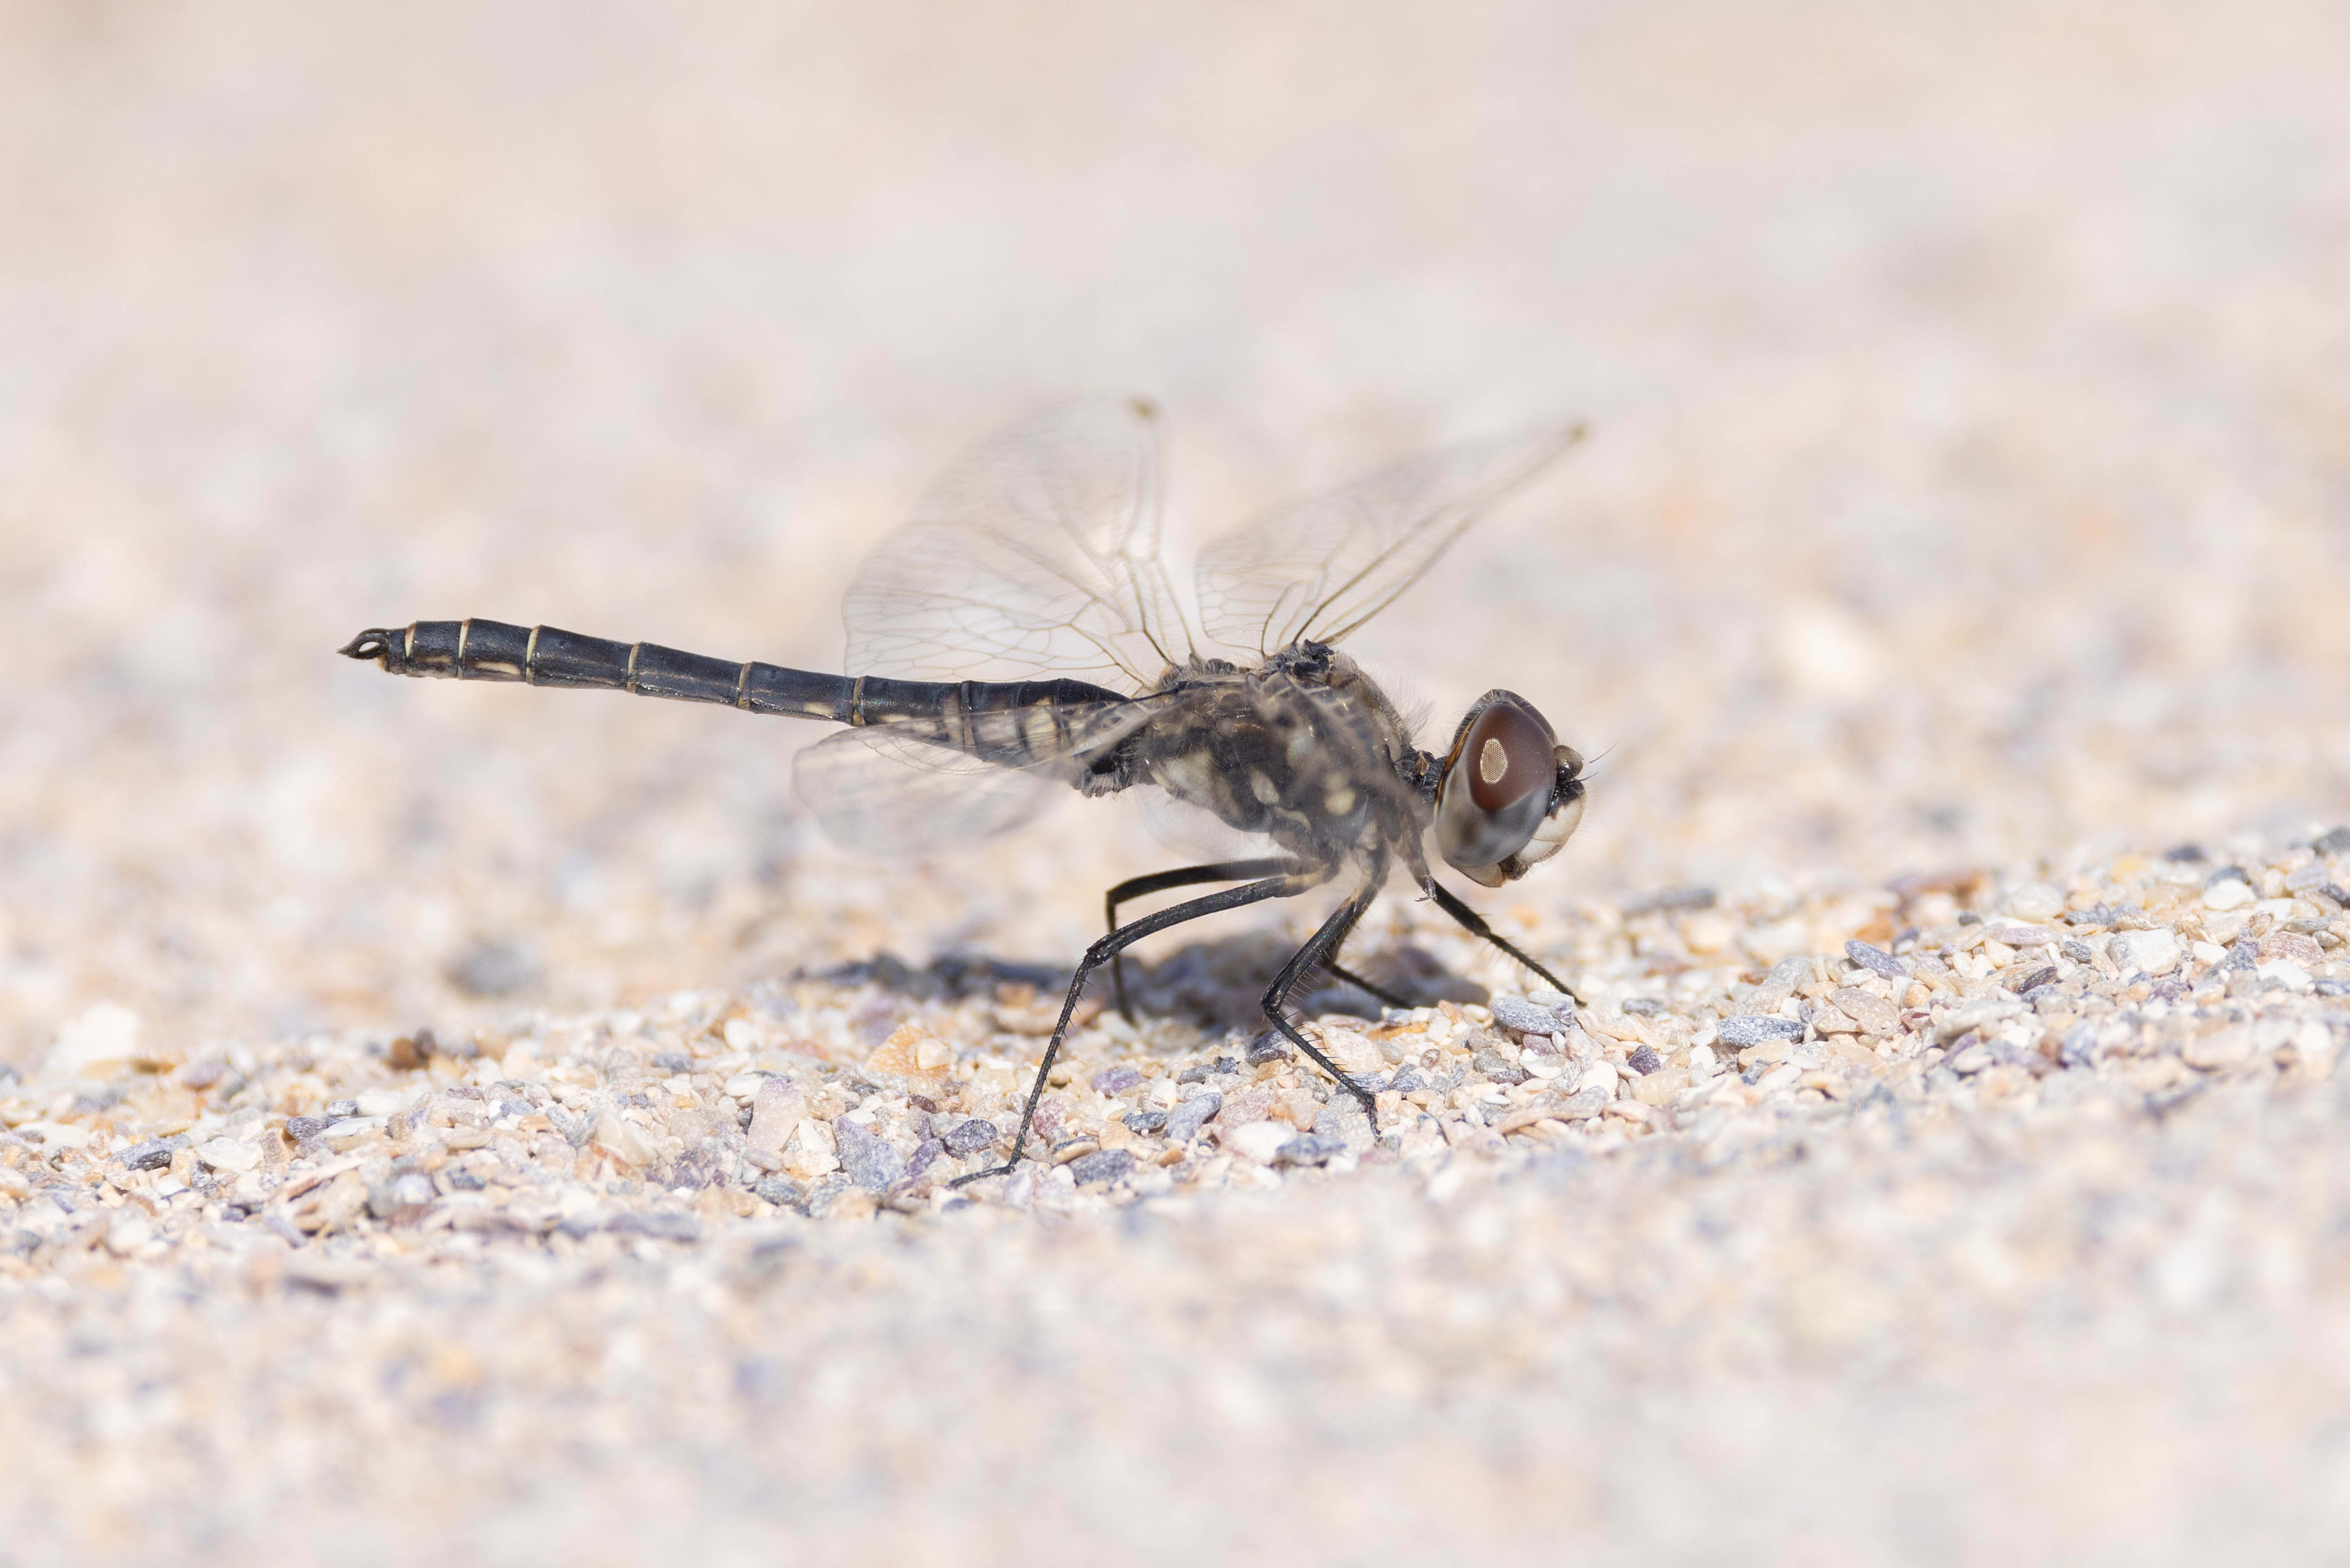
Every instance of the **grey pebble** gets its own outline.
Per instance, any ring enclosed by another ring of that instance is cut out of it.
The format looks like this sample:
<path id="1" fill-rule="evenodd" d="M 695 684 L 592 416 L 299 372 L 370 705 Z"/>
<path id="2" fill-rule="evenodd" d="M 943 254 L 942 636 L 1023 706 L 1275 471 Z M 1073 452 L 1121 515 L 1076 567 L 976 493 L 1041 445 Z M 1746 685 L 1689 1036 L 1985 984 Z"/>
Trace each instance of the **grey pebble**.
<path id="1" fill-rule="evenodd" d="M 2053 966 L 2043 966 L 2023 978 L 2011 988 L 2017 994 L 2027 995 L 2033 991 L 2056 980 L 2058 971 Z"/>
<path id="2" fill-rule="evenodd" d="M 2064 942 L 2059 950 L 2064 957 L 2078 964 L 2094 964 L 2095 951 L 2085 942 L 2074 938 Z"/>
<path id="3" fill-rule="evenodd" d="M 1663 1064 L 1662 1058 L 1651 1046 L 1642 1044 L 1630 1053 L 1627 1062 L 1637 1072 L 1643 1075 L 1657 1072 Z"/>
<path id="4" fill-rule="evenodd" d="M 926 1137 L 920 1143 L 908 1162 L 907 1170 L 910 1179 L 920 1177 L 944 1150 L 944 1141 L 936 1137 Z"/>
<path id="5" fill-rule="evenodd" d="M 660 1052 L 654 1056 L 652 1064 L 658 1069 L 672 1075 L 690 1072 L 693 1064 L 692 1058 L 682 1053 L 672 1049 Z"/>
<path id="6" fill-rule="evenodd" d="M 891 1145 L 856 1121 L 844 1116 L 833 1123 L 838 1157 L 845 1174 L 854 1185 L 874 1191 L 885 1190 L 908 1178 L 906 1158 Z"/>
<path id="7" fill-rule="evenodd" d="M 673 1211 L 655 1210 L 625 1212 L 614 1216 L 607 1223 L 606 1230 L 615 1233 L 641 1235 L 656 1239 L 685 1242 L 697 1241 L 701 1235 L 701 1226 L 692 1215 Z"/>
<path id="8" fill-rule="evenodd" d="M 487 1184 L 484 1178 L 476 1173 L 462 1170 L 453 1170 L 449 1173 L 446 1179 L 451 1189 L 455 1190 L 478 1191 L 485 1189 Z"/>
<path id="9" fill-rule="evenodd" d="M 2311 847 L 2317 853 L 2329 857 L 2340 857 L 2350 853 L 2350 825 L 2334 828 L 2314 841 Z"/>
<path id="10" fill-rule="evenodd" d="M 1398 1070 L 1388 1086 L 1399 1094 L 1407 1094 L 1427 1087 L 1424 1078 L 1416 1069 L 1408 1065 Z"/>
<path id="11" fill-rule="evenodd" d="M 1897 980 L 1906 978 L 1907 969 L 1893 954 L 1873 945 L 1855 939 L 1845 943 L 1845 952 L 1851 961 L 1884 978 Z"/>
<path id="12" fill-rule="evenodd" d="M 1125 1115 L 1121 1119 L 1131 1131 L 1147 1136 L 1158 1134 L 1165 1128 L 1168 1121 L 1167 1112 L 1153 1110 L 1140 1110 Z"/>
<path id="13" fill-rule="evenodd" d="M 346 1099 L 334 1102 L 326 1106 L 323 1115 L 326 1120 L 329 1122 L 354 1117 L 359 1114 L 356 1100 Z"/>
<path id="14" fill-rule="evenodd" d="M 1472 1059 L 1472 1065 L 1477 1072 L 1493 1083 L 1513 1086 L 1523 1083 L 1529 1075 L 1523 1069 L 1503 1055 L 1496 1050 L 1489 1047 L 1476 1053 Z"/>
<path id="15" fill-rule="evenodd" d="M 1521 1035 L 1536 1034 L 1546 1036 L 1561 1031 L 1568 1021 L 1550 1008 L 1538 1006 L 1526 999 L 1497 994 L 1487 1003 L 1496 1024 Z"/>
<path id="16" fill-rule="evenodd" d="M 1318 1133 L 1307 1133 L 1291 1140 L 1280 1147 L 1275 1156 L 1277 1162 L 1291 1165 L 1320 1165 L 1347 1150 L 1347 1145 L 1343 1138 Z"/>
<path id="17" fill-rule="evenodd" d="M 1742 1048 L 1776 1040 L 1794 1040 L 1800 1038 L 1804 1031 L 1802 1024 L 1794 1021 L 1768 1015 L 1726 1017 L 1718 1024 L 1718 1038 L 1721 1043 Z"/>
<path id="18" fill-rule="evenodd" d="M 1555 1114 L 1562 1119 L 1571 1121 L 1587 1120 L 1602 1114 L 1612 1097 L 1607 1089 L 1596 1086 L 1574 1095 L 1564 1102 Z"/>
<path id="19" fill-rule="evenodd" d="M 1642 1017 L 1657 1017 L 1669 1011 L 1667 1003 L 1661 999 L 1647 997 L 1627 998 L 1621 1004 L 1620 1011 L 1628 1015 Z"/>
<path id="20" fill-rule="evenodd" d="M 2224 971 L 2250 971 L 2258 969 L 2258 945 L 2249 938 L 2239 940 L 2218 967 Z"/>
<path id="21" fill-rule="evenodd" d="M 960 1158 L 990 1148 L 999 1134 L 993 1122 L 978 1117 L 960 1123 L 945 1134 L 941 1141 L 946 1151 Z"/>
<path id="22" fill-rule="evenodd" d="M 175 1135 L 171 1137 L 147 1140 L 126 1150 L 120 1158 L 129 1168 L 136 1170 L 152 1170 L 168 1167 L 178 1148 L 188 1146 L 190 1141 L 185 1135 Z"/>
<path id="23" fill-rule="evenodd" d="M 1080 1186 L 1095 1182 L 1109 1183 L 1124 1179 L 1132 1171 L 1136 1162 L 1130 1150 L 1122 1147 L 1099 1150 L 1070 1161 L 1069 1168 L 1073 1179 Z"/>
<path id="24" fill-rule="evenodd" d="M 806 1189 L 797 1182 L 784 1176 L 770 1176 L 754 1184 L 751 1189 L 754 1196 L 777 1207 L 804 1210 L 806 1200 Z"/>
<path id="25" fill-rule="evenodd" d="M 1089 1082 L 1096 1092 L 1113 1096 L 1144 1082 L 1144 1075 L 1130 1065 L 1118 1065 L 1095 1075 Z"/>
<path id="26" fill-rule="evenodd" d="M 1164 1127 L 1165 1136 L 1170 1140 L 1179 1143 L 1186 1143 L 1197 1137 L 1202 1127 L 1220 1112 L 1223 1100 L 1221 1093 L 1211 1089 L 1181 1103 L 1168 1113 Z"/>
<path id="27" fill-rule="evenodd" d="M 1291 1057 L 1295 1054 L 1289 1043 L 1278 1032 L 1268 1030 L 1258 1034 L 1251 1043 L 1246 1054 L 1248 1064 L 1257 1066 Z"/>
<path id="28" fill-rule="evenodd" d="M 324 1116 L 300 1116 L 289 1117 L 286 1124 L 286 1134 L 298 1142 L 307 1142 L 325 1132 L 338 1118 Z"/>

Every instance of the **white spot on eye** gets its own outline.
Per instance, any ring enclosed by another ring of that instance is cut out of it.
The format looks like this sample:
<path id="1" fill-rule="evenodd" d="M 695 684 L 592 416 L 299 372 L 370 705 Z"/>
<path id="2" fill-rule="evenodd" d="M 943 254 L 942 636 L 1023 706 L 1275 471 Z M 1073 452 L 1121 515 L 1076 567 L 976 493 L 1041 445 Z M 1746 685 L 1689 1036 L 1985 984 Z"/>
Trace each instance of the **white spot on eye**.
<path id="1" fill-rule="evenodd" d="M 1331 788 L 1326 793 L 1325 805 L 1326 813 L 1333 816 L 1343 816 L 1352 809 L 1357 798 L 1355 789 L 1342 784 Z"/>
<path id="2" fill-rule="evenodd" d="M 1481 748 L 1478 763 L 1479 774 L 1482 782 L 1489 785 L 1498 783 L 1507 774 L 1509 763 L 1506 751 L 1497 738 L 1488 738 Z"/>
<path id="3" fill-rule="evenodd" d="M 1279 791 L 1274 781 L 1262 771 L 1252 770 L 1250 775 L 1252 792 L 1257 801 L 1265 805 L 1277 805 L 1281 798 Z"/>

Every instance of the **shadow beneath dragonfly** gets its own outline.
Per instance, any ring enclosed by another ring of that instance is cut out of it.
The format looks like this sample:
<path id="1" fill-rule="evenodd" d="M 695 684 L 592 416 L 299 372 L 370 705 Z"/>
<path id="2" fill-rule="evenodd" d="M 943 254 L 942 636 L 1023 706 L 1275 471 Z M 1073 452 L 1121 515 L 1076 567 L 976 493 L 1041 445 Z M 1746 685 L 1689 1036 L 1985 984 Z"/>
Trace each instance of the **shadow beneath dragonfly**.
<path id="1" fill-rule="evenodd" d="M 1263 1023 L 1261 999 L 1292 950 L 1260 935 L 1243 934 L 1184 946 L 1155 963 L 1128 962 L 1127 991 L 1137 1016 L 1181 1019 L 1204 1030 L 1251 1029 Z M 911 1001 L 951 1002 L 1021 987 L 1045 998 L 1057 994 L 1067 982 L 1068 968 L 1003 961 L 981 955 L 948 954 L 917 968 L 888 953 L 815 972 L 812 977 L 844 985 L 868 985 Z M 1487 988 L 1449 971 L 1426 949 L 1400 944 L 1349 956 L 1357 971 L 1415 1006 L 1488 1001 Z M 1294 1012 L 1307 1018 L 1333 1012 L 1378 1019 L 1382 1004 L 1356 987 L 1324 974 L 1302 986 L 1291 997 Z M 1106 968 L 1090 978 L 1086 994 L 1107 1001 L 1111 982 Z"/>

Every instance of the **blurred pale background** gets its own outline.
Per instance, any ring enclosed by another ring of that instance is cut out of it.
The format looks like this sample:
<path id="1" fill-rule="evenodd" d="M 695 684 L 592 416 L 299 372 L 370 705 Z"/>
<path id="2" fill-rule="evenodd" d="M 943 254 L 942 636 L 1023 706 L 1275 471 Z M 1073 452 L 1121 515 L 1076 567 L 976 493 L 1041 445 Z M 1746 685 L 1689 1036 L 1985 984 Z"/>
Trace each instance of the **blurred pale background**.
<path id="1" fill-rule="evenodd" d="M 2349 810 L 2350 13 L 2329 4 L 1917 6 L 1675 5 L 709 7 L 0 5 L 0 1057 L 24 1061 L 76 1010 L 111 998 L 189 1041 L 582 1005 L 896 950 L 917 959 L 956 945 L 1064 962 L 1090 929 L 1102 883 L 1167 859 L 1116 806 L 1071 806 L 1051 830 L 911 874 L 876 875 L 818 844 L 787 793 L 788 753 L 816 731 L 612 697 L 394 682 L 331 654 L 359 627 L 473 613 L 821 668 L 839 657 L 838 595 L 856 561 L 956 451 L 1040 398 L 1110 386 L 1167 403 L 1178 524 L 1201 532 L 1440 440 L 1580 414 L 1596 435 L 1573 462 L 1476 534 L 1358 649 L 1444 724 L 1489 684 L 1523 691 L 1602 764 L 1586 836 L 1522 896 L 1572 903 L 1694 881 L 1764 887 L 2296 827 Z"/>

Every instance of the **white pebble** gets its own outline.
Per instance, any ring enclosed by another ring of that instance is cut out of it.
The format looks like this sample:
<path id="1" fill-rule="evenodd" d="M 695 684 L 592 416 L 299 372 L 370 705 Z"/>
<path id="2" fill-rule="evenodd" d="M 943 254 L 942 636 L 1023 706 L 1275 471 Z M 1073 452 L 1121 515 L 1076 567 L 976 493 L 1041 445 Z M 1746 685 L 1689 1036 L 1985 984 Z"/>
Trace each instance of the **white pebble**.
<path id="1" fill-rule="evenodd" d="M 1576 1083 L 1577 1094 L 1595 1089 L 1601 1089 L 1613 1097 L 1621 1077 L 1618 1070 L 1610 1061 L 1599 1060 L 1592 1063 L 1585 1067 Z"/>
<path id="2" fill-rule="evenodd" d="M 198 1147 L 196 1156 L 201 1162 L 213 1169 L 238 1173 L 253 1170 L 258 1164 L 261 1157 L 259 1148 L 233 1138 L 223 1137 L 213 1138 Z M 348 1124 L 338 1123 L 338 1127 Z"/>
<path id="3" fill-rule="evenodd" d="M 2136 971 L 2159 977 L 2177 968 L 2184 953 L 2176 936 L 2168 929 L 2119 932 L 2109 940 L 2109 953 L 2126 976 Z"/>
<path id="4" fill-rule="evenodd" d="M 2064 912 L 2066 899 L 2061 890 L 2047 883 L 2029 883 L 2015 888 L 2007 899 L 2007 911 L 2025 920 L 2036 921 L 2051 919 Z"/>
<path id="5" fill-rule="evenodd" d="M 2228 910 L 2241 908 L 2256 900 L 2254 890 L 2245 882 L 2237 878 L 2230 877 L 2212 884 L 2202 893 L 2202 902 L 2206 908 L 2214 910 Z"/>

